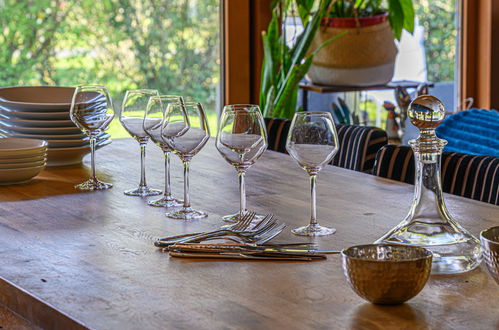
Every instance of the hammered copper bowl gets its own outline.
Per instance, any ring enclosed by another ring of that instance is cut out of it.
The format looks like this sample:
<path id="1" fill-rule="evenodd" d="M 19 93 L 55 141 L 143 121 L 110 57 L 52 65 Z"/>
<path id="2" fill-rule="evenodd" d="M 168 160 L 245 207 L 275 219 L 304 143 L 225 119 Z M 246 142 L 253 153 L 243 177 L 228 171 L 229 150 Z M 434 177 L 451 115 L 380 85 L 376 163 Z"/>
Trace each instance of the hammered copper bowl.
<path id="1" fill-rule="evenodd" d="M 481 244 L 482 246 L 484 259 L 488 269 L 491 275 L 499 285 L 499 225 L 482 231 L 480 235 Z"/>
<path id="2" fill-rule="evenodd" d="M 391 244 L 371 244 L 350 247 L 342 251 L 342 262 L 345 277 L 353 290 L 361 297 L 375 304 L 400 304 L 414 297 L 422 290 L 430 275 L 432 260 L 432 252 L 420 247 Z"/>

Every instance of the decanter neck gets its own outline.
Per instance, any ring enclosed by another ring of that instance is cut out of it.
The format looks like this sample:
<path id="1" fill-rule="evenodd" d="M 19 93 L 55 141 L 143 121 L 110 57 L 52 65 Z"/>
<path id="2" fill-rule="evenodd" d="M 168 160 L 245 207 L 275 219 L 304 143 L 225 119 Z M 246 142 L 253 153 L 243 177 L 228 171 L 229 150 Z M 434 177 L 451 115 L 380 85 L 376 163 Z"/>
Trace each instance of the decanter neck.
<path id="1" fill-rule="evenodd" d="M 413 221 L 434 222 L 440 222 L 451 219 L 446 207 L 443 197 L 441 179 L 441 170 L 440 168 L 442 151 L 447 142 L 438 138 L 434 130 L 422 130 L 418 139 L 409 142 L 414 151 L 416 172 L 414 197 L 409 214 L 409 218 Z"/>

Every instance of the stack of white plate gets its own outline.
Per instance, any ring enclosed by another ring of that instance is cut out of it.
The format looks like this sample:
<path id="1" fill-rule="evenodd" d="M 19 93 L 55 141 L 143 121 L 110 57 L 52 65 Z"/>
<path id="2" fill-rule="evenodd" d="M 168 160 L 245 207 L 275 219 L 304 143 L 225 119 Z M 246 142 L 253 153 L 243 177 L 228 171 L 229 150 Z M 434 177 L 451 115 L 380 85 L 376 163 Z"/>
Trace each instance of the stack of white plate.
<path id="1" fill-rule="evenodd" d="M 47 140 L 48 144 L 47 166 L 56 166 L 76 164 L 81 163 L 83 157 L 90 152 L 89 140 L 71 120 L 69 114 L 74 88 L 66 87 L 36 86 L 24 86 L 22 87 L 14 87 L 0 88 L 0 135 L 15 137 Z M 110 143 L 109 134 L 103 133 L 97 139 L 97 148 L 102 147 Z"/>
<path id="2" fill-rule="evenodd" d="M 21 138 L 0 138 L 0 185 L 15 184 L 27 182 L 34 177 L 44 169 L 46 164 L 47 142 L 42 140 L 27 139 Z"/>

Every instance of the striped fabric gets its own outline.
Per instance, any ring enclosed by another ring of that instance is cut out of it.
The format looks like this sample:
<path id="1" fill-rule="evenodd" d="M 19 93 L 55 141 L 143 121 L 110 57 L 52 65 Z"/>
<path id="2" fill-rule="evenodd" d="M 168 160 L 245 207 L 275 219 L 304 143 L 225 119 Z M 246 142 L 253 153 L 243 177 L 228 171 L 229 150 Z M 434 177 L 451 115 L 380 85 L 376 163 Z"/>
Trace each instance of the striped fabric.
<path id="1" fill-rule="evenodd" d="M 361 172 L 371 173 L 374 163 L 377 151 L 383 146 L 387 144 L 387 137 L 386 132 L 378 128 L 349 125 L 336 125 L 340 147 L 338 152 L 332 162 L 333 165 Z M 290 126 L 292 121 L 287 119 L 265 118 L 268 136 L 269 149 L 281 152 L 286 153 L 285 145 Z"/>
<path id="2" fill-rule="evenodd" d="M 499 158 L 488 156 L 480 156 L 451 152 L 443 152 L 441 161 L 442 187 L 443 191 L 449 193 L 497 205 L 499 205 Z M 408 183 L 414 184 L 415 168 L 413 150 L 408 146 L 386 145 L 378 151 L 373 171 L 374 175 Z"/>

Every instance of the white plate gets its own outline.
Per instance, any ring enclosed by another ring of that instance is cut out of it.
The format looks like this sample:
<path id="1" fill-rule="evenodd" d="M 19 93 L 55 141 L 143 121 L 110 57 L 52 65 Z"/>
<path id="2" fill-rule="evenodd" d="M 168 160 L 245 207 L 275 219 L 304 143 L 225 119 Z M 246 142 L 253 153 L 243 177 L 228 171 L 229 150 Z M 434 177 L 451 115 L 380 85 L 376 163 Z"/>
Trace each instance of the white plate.
<path id="1" fill-rule="evenodd" d="M 45 153 L 47 148 L 47 142 L 43 140 L 28 139 L 11 137 L 7 137 L 3 138 L 0 138 L 0 159 L 13 158 L 21 158 L 26 157 L 33 156 Z"/>
<path id="2" fill-rule="evenodd" d="M 21 127 L 30 127 L 34 128 L 43 127 L 49 128 L 62 127 L 76 127 L 72 120 L 27 120 L 23 119 L 5 118 L 0 118 L 0 125 L 12 126 Z"/>
<path id="3" fill-rule="evenodd" d="M 67 111 L 55 112 L 21 112 L 0 107 L 0 118 L 12 118 L 32 120 L 70 120 L 69 109 Z"/>
<path id="4" fill-rule="evenodd" d="M 15 111 L 42 112 L 51 111 L 68 111 L 70 108 L 72 98 L 75 88 L 71 87 L 45 86 L 20 86 L 18 87 L 12 87 L 0 88 L 0 106 Z M 94 98 L 85 104 L 90 105 L 95 104 L 96 99 Z M 94 93 L 96 97 L 100 95 L 97 93 L 89 92 L 90 96 Z"/>
<path id="5" fill-rule="evenodd" d="M 63 166 L 67 165 L 80 164 L 84 156 L 90 153 L 90 149 L 89 145 L 84 147 L 64 148 L 52 148 L 48 149 L 48 155 L 47 166 Z M 111 140 L 106 140 L 98 141 L 97 150 L 111 143 Z"/>
<path id="6" fill-rule="evenodd" d="M 4 164 L 23 163 L 36 162 L 41 161 L 45 161 L 46 159 L 46 155 L 44 152 L 43 154 L 32 156 L 16 158 L 10 158 L 0 159 L 0 164 Z"/>
<path id="7" fill-rule="evenodd" d="M 81 130 L 76 127 L 77 126 L 71 127 L 56 127 L 52 128 L 42 127 L 27 127 L 9 126 L 4 124 L 0 124 L 0 130 L 7 134 L 18 133 L 45 135 L 51 135 L 74 134 L 81 133 Z"/>
<path id="8" fill-rule="evenodd" d="M 51 140 L 84 140 L 89 138 L 84 134 L 61 134 L 57 135 L 37 134 L 10 133 L 0 130 L 0 135 L 3 134 L 6 136 L 24 138 L 28 139 Z M 97 140 L 107 139 L 112 134 L 106 133 L 102 133 L 97 136 Z"/>
<path id="9" fill-rule="evenodd" d="M 33 162 L 17 163 L 0 163 L 0 169 L 11 169 L 24 168 L 41 166 L 45 166 L 46 162 L 45 159 L 44 159 L 37 161 Z"/>
<path id="10" fill-rule="evenodd" d="M 47 140 L 48 144 L 49 144 L 49 148 L 65 148 L 74 147 L 89 146 L 89 140 L 87 139 L 85 140 Z"/>
<path id="11" fill-rule="evenodd" d="M 45 167 L 45 164 L 40 166 L 14 169 L 0 169 L 0 185 L 18 184 L 23 183 L 28 181 L 40 173 Z"/>

